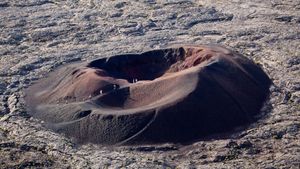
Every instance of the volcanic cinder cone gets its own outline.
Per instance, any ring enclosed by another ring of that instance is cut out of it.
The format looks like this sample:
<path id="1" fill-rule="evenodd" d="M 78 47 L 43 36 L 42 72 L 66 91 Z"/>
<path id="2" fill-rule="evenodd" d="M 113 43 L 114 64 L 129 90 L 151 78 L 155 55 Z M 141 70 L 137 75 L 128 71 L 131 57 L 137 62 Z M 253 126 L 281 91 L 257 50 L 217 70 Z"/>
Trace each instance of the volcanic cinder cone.
<path id="1" fill-rule="evenodd" d="M 208 135 L 227 131 L 251 121 L 259 112 L 269 92 L 270 80 L 260 67 L 241 55 L 219 46 L 186 46 L 150 51 L 139 54 L 127 54 L 98 59 L 91 62 L 69 65 L 50 73 L 48 77 L 39 81 L 27 89 L 25 99 L 30 113 L 34 117 L 44 120 L 49 128 L 74 138 L 80 143 L 123 144 L 138 144 L 172 142 L 181 143 L 193 141 Z"/>

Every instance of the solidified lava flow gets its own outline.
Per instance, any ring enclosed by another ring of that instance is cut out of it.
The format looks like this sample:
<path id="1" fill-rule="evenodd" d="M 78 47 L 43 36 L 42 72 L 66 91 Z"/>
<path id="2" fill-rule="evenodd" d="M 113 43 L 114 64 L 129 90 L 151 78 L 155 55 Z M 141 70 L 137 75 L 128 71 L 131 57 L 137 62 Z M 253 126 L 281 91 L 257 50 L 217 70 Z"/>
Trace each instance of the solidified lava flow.
<path id="1" fill-rule="evenodd" d="M 200 139 L 209 135 L 228 131 L 238 126 L 244 125 L 252 121 L 254 116 L 258 114 L 269 93 L 271 81 L 261 68 L 245 57 L 223 47 L 217 46 L 199 45 L 195 46 L 184 46 L 150 51 L 139 54 L 130 54 L 118 55 L 83 63 L 67 65 L 49 74 L 47 78 L 40 80 L 25 90 L 26 95 L 25 99 L 28 111 L 32 116 L 46 121 L 46 126 L 57 132 L 62 133 L 77 140 L 78 143 L 120 144 L 152 144 L 169 142 L 178 143 L 185 143 Z"/>

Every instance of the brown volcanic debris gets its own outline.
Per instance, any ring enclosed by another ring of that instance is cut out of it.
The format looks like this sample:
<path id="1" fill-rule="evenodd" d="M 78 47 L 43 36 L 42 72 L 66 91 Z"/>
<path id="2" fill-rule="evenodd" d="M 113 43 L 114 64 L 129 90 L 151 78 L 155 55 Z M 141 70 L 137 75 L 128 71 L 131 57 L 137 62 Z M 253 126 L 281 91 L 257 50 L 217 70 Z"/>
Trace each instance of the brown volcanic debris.
<path id="1" fill-rule="evenodd" d="M 98 59 L 88 63 L 71 64 L 53 72 L 45 79 L 39 81 L 26 90 L 26 100 L 29 112 L 34 116 L 45 121 L 48 127 L 56 131 L 75 138 L 79 143 L 89 142 L 107 144 L 138 144 L 171 142 L 180 143 L 189 142 L 211 134 L 227 131 L 241 125 L 249 123 L 259 112 L 269 92 L 270 80 L 260 67 L 241 55 L 220 46 L 212 46 L 200 45 L 198 46 L 184 46 L 150 51 L 139 54 L 127 54 Z"/>

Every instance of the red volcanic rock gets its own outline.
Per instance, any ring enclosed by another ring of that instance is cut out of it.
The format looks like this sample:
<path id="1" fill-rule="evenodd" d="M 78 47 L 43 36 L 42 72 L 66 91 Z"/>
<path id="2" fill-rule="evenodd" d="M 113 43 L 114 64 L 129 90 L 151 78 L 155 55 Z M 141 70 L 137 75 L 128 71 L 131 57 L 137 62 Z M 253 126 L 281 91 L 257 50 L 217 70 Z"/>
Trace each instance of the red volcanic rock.
<path id="1" fill-rule="evenodd" d="M 95 60 L 89 63 L 74 64 L 63 67 L 52 73 L 46 78 L 38 82 L 27 89 L 25 98 L 30 114 L 35 117 L 44 120 L 49 128 L 74 138 L 80 143 L 89 142 L 107 144 L 136 144 L 174 142 L 181 143 L 193 141 L 208 135 L 227 131 L 235 127 L 249 123 L 259 112 L 269 92 L 270 81 L 266 74 L 256 65 L 245 57 L 222 47 L 221 46 L 187 46 L 149 51 L 144 53 L 119 55 Z"/>

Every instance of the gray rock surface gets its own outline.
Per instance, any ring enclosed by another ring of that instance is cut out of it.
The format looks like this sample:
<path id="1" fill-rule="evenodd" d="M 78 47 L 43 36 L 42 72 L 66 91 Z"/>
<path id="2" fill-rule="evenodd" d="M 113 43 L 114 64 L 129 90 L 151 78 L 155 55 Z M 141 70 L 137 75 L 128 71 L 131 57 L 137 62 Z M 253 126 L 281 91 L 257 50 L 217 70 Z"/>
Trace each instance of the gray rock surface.
<path id="1" fill-rule="evenodd" d="M 257 0 L 248 1 L 244 0 L 205 0 L 201 1 L 175 0 L 112 1 L 104 0 L 1 0 L 0 5 L 0 141 L 0 168 L 24 168 L 28 167 L 51 168 L 188 168 L 299 168 L 300 164 L 300 57 L 300 2 L 296 0 L 273 0 L 269 1 Z M 106 147 L 91 144 L 85 145 L 75 145 L 73 141 L 42 127 L 43 122 L 28 116 L 24 108 L 24 96 L 23 89 L 38 79 L 46 76 L 48 72 L 61 65 L 71 62 L 92 59 L 122 53 L 141 52 L 147 50 L 161 48 L 180 43 L 190 43 L 195 44 L 216 43 L 228 46 L 250 58 L 263 67 L 273 81 L 270 100 L 264 108 L 262 118 L 254 124 L 239 132 L 197 142 L 193 144 L 184 146 L 171 144 L 128 147 Z"/>

